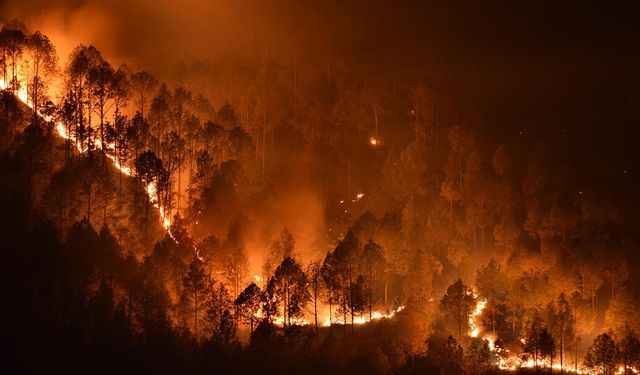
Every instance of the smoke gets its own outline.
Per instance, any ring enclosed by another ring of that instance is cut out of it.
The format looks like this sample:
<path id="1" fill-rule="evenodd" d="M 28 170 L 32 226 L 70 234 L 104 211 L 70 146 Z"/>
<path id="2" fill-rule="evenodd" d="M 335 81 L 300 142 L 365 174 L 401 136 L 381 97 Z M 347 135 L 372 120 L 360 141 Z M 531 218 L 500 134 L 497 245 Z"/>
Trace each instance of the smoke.
<path id="1" fill-rule="evenodd" d="M 8 1 L 2 8 L 3 17 L 5 22 L 16 19 L 23 21 L 33 30 L 38 29 L 48 35 L 58 47 L 60 56 L 65 58 L 74 46 L 81 43 L 96 45 L 111 61 L 141 66 L 159 67 L 158 61 L 164 64 L 195 58 L 209 57 L 244 39 L 242 25 L 237 22 L 242 8 L 242 2 L 236 2 L 196 0 L 174 1 L 167 0 L 153 1 L 146 0 L 138 1 L 114 0 L 107 1 L 87 0 L 65 0 L 52 2 L 44 1 Z"/>

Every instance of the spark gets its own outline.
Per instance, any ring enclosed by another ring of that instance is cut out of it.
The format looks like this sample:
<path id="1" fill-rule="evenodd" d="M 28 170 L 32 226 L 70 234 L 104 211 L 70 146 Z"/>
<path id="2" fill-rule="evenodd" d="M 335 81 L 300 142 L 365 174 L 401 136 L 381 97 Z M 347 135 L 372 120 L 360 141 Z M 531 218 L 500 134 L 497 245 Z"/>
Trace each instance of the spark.
<path id="1" fill-rule="evenodd" d="M 366 195 L 363 193 L 358 193 L 354 199 L 353 198 L 352 203 L 354 203 L 358 201 L 364 197 Z"/>

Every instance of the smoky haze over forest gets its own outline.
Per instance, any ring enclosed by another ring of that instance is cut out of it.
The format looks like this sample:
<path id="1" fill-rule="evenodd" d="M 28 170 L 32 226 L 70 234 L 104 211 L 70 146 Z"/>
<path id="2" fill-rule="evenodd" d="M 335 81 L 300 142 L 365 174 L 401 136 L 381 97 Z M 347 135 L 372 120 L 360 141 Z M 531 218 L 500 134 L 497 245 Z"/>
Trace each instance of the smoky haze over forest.
<path id="1" fill-rule="evenodd" d="M 498 1 L 482 6 L 431 1 L 338 1 L 320 2 L 279 0 L 257 1 L 251 0 L 113 1 L 69 0 L 51 2 L 5 0 L 0 6 L 2 19 L 7 22 L 13 19 L 23 20 L 33 30 L 39 29 L 52 37 L 63 61 L 77 44 L 94 44 L 115 63 L 147 70 L 174 84 L 181 84 L 208 97 L 216 106 L 234 98 L 226 92 L 242 95 L 251 88 L 241 70 L 266 59 L 289 65 L 296 63 L 303 72 L 306 67 L 342 66 L 369 82 L 374 91 L 384 95 L 391 91 L 395 82 L 400 90 L 422 81 L 450 110 L 452 120 L 488 130 L 480 132 L 497 142 L 523 131 L 537 138 L 527 140 L 532 143 L 564 129 L 576 140 L 579 154 L 591 168 L 607 169 L 596 165 L 606 159 L 618 169 L 634 161 L 630 123 L 638 120 L 638 114 L 632 107 L 639 95 L 640 72 L 634 68 L 640 61 L 637 23 L 640 19 L 640 10 L 634 1 L 603 5 L 596 2 L 522 2 Z M 392 120 L 386 131 L 404 145 L 409 130 L 400 128 Z"/>
<path id="2" fill-rule="evenodd" d="M 640 2 L 512 1 L 473 2 L 355 0 L 351 1 L 271 0 L 0 0 L 0 88 L 0 246 L 8 258 L 0 270 L 7 277 L 10 317 L 28 321 L 47 311 L 42 324 L 16 324 L 9 334 L 17 359 L 32 351 L 69 372 L 129 368 L 187 373 L 264 368 L 283 373 L 500 373 L 517 369 L 559 366 L 570 373 L 582 368 L 617 374 L 640 372 L 640 276 L 635 269 L 640 262 L 640 158 L 638 154 L 640 111 Z M 58 57 L 36 74 L 39 48 Z M 602 348 L 616 351 L 615 360 L 597 362 Z M 63 338 L 55 351 L 40 351 L 57 337 Z"/>
<path id="3" fill-rule="evenodd" d="M 452 103 L 455 119 L 491 128 L 490 137 L 516 134 L 521 130 L 540 135 L 562 128 L 577 130 L 577 137 L 596 137 L 594 153 L 606 157 L 629 158 L 628 123 L 637 119 L 637 114 L 629 108 L 638 98 L 639 73 L 633 67 L 639 62 L 637 22 L 640 18 L 637 4 L 602 5 L 597 2 L 523 2 L 497 1 L 483 6 L 453 5 L 437 1 L 342 1 L 319 2 L 278 0 L 260 1 L 187 0 L 183 1 L 57 1 L 53 2 L 4 0 L 1 14 L 5 21 L 17 18 L 50 35 L 58 47 L 62 60 L 79 43 L 94 44 L 115 62 L 146 69 L 165 79 L 192 87 L 218 103 L 228 98 L 221 93 L 228 89 L 210 70 L 221 68 L 235 69 L 265 58 L 290 64 L 322 66 L 326 64 L 345 65 L 367 79 L 380 91 L 390 90 L 394 79 L 399 85 L 425 81 L 441 100 Z M 617 131 L 599 132 L 605 122 Z M 234 91 L 247 90 L 241 87 L 232 87 Z"/>
<path id="4" fill-rule="evenodd" d="M 279 0 L 257 1 L 189 0 L 177 2 L 168 0 L 152 1 L 17 1 L 5 0 L 1 6 L 3 20 L 22 19 L 31 27 L 51 35 L 63 60 L 78 43 L 97 45 L 110 59 L 197 87 L 197 80 L 208 80 L 198 73 L 186 74 L 182 68 L 203 69 L 217 61 L 232 59 L 228 64 L 266 59 L 304 65 L 344 64 L 385 88 L 395 79 L 399 82 L 423 81 L 455 103 L 457 116 L 505 127 L 520 123 L 527 127 L 577 126 L 596 126 L 612 115 L 634 116 L 624 110 L 638 95 L 634 89 L 639 74 L 630 68 L 638 62 L 638 8 L 625 2 L 605 6 L 596 2 L 520 2 L 498 1 L 482 6 L 452 5 L 437 1 L 341 1 L 319 2 Z M 604 102 L 621 110 L 601 112 L 591 104 Z M 560 108 L 566 118 L 557 118 Z M 617 123 L 630 120 L 623 117 Z"/>

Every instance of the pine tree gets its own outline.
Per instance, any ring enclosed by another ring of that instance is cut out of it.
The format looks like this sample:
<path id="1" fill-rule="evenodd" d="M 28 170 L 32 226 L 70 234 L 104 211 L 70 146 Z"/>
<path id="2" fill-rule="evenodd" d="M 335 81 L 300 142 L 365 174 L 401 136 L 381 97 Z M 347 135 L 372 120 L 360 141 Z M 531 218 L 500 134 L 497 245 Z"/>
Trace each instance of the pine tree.
<path id="1" fill-rule="evenodd" d="M 614 340 L 607 333 L 603 333 L 595 338 L 593 344 L 588 349 L 585 357 L 584 364 L 587 368 L 597 371 L 604 375 L 608 375 L 613 374 L 616 357 L 616 346 Z"/>
<path id="2" fill-rule="evenodd" d="M 203 310 L 208 302 L 210 291 L 210 282 L 205 272 L 204 266 L 202 262 L 199 258 L 195 257 L 189 265 L 188 273 L 183 278 L 183 284 L 184 288 L 181 297 L 181 304 L 186 307 L 188 312 L 190 309 L 191 320 L 196 342 L 199 342 L 199 329 L 204 318 Z"/>
<path id="3" fill-rule="evenodd" d="M 252 282 L 244 289 L 236 299 L 234 303 L 237 309 L 239 317 L 250 325 L 250 334 L 253 334 L 254 328 L 254 323 L 256 319 L 256 315 L 259 311 L 262 298 L 262 293 L 260 289 L 256 284 Z"/>
<path id="4" fill-rule="evenodd" d="M 449 286 L 445 295 L 440 302 L 440 309 L 445 314 L 445 318 L 458 336 L 458 341 L 462 341 L 463 333 L 467 331 L 469 327 L 469 317 L 474 307 L 475 299 L 470 288 L 465 285 L 459 278 L 456 282 Z"/>
<path id="5" fill-rule="evenodd" d="M 307 277 L 298 263 L 292 257 L 286 257 L 276 269 L 273 276 L 269 281 L 267 287 L 267 293 L 276 304 L 278 306 L 282 306 L 281 310 L 283 314 L 284 326 L 290 326 L 293 319 L 303 316 L 303 310 L 310 299 Z"/>

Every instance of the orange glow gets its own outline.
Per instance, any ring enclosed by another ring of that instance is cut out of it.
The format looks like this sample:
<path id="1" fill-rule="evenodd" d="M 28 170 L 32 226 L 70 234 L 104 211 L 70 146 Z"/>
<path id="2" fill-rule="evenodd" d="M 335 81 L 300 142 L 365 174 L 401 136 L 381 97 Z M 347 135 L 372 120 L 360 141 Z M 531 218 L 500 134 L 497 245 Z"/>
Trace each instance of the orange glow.
<path id="1" fill-rule="evenodd" d="M 148 196 L 149 202 L 154 207 L 158 209 L 163 227 L 169 236 L 175 240 L 173 235 L 170 230 L 170 212 L 166 212 L 159 204 L 154 183 L 150 183 L 146 188 Z M 59 121 L 55 127 L 56 132 L 58 136 L 64 139 L 73 141 L 76 145 L 78 152 L 83 153 L 87 151 L 77 141 L 73 135 L 67 133 L 65 125 Z M 133 172 L 130 166 L 120 164 L 117 160 L 115 156 L 105 151 L 105 155 L 114 162 L 114 167 L 127 176 L 132 176 Z M 21 81 L 19 90 L 16 95 L 19 100 L 30 108 L 34 108 L 28 99 L 27 85 Z M 102 148 L 101 140 L 96 137 L 92 140 L 97 148 Z M 37 114 L 46 121 L 51 121 L 51 116 L 45 116 L 37 110 Z M 5 90 L 7 86 L 3 78 L 0 78 L 0 89 Z M 104 150 L 110 150 L 114 149 L 114 144 L 107 144 Z M 16 69 L 18 78 L 20 76 L 20 65 Z"/>
<path id="2" fill-rule="evenodd" d="M 486 300 L 479 298 L 475 296 L 477 300 L 476 306 L 474 310 L 469 317 L 469 322 L 470 330 L 468 334 L 472 337 L 478 337 L 480 330 L 477 320 L 482 313 L 486 306 L 487 302 Z"/>

